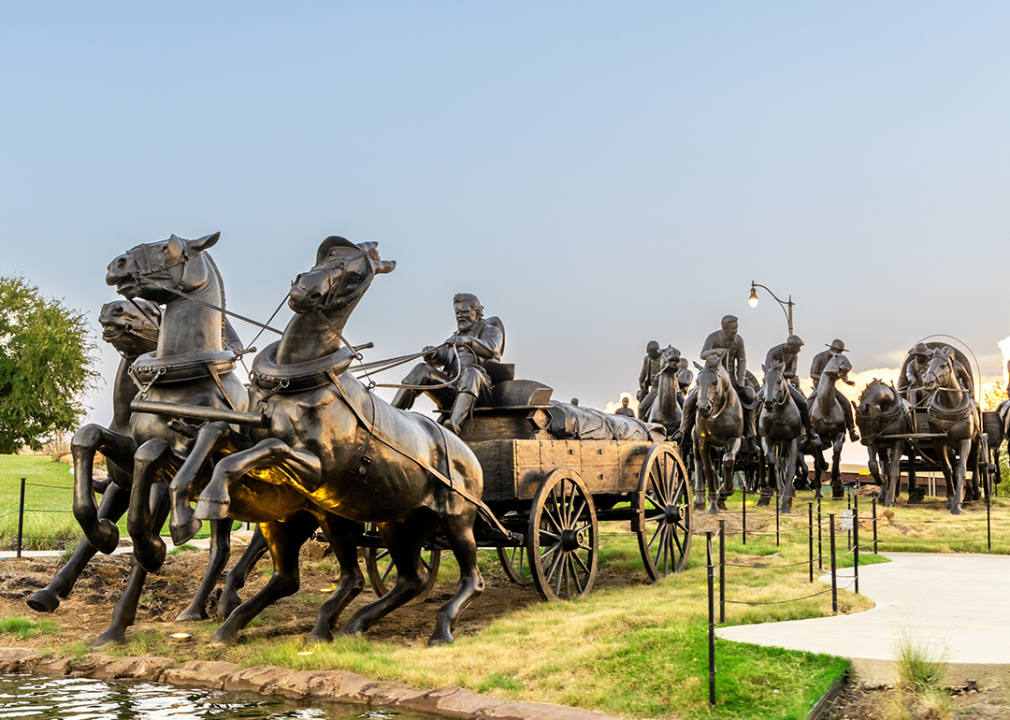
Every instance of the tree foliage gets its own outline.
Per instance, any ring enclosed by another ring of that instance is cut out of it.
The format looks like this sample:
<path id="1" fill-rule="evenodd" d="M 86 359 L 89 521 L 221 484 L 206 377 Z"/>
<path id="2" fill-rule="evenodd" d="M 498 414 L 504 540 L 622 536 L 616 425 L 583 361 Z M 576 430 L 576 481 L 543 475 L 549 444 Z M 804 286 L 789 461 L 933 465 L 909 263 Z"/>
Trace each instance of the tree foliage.
<path id="1" fill-rule="evenodd" d="M 43 297 L 39 289 L 18 276 L 0 276 L 0 453 L 12 453 L 25 446 L 39 451 L 43 442 L 55 435 L 77 428 L 85 410 L 80 398 L 83 392 L 91 387 L 97 374 L 94 370 L 97 348 L 90 336 L 86 317 L 81 313 L 63 306 L 59 301 Z"/>

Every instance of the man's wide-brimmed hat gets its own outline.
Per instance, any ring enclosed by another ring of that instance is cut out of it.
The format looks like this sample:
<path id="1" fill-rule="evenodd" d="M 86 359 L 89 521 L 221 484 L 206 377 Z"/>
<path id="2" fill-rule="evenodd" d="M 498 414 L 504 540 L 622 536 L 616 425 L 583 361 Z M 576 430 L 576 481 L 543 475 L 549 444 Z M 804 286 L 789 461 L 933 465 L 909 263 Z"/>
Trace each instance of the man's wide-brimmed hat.
<path id="1" fill-rule="evenodd" d="M 928 346 L 924 343 L 918 343 L 913 350 L 913 355 L 918 355 L 926 356 L 930 354 L 930 350 Z"/>
<path id="2" fill-rule="evenodd" d="M 831 344 L 826 346 L 834 352 L 847 352 L 843 341 L 839 339 L 834 339 Z"/>
<path id="3" fill-rule="evenodd" d="M 788 344 L 792 344 L 801 346 L 805 345 L 801 338 L 797 335 L 790 335 L 785 342 Z"/>

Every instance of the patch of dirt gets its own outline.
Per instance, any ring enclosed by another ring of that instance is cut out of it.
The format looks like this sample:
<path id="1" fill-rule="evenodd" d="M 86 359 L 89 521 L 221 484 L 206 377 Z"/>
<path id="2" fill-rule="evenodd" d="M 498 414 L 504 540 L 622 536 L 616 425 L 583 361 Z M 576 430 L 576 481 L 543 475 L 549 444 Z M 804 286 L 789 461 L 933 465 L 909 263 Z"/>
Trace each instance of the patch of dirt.
<path id="1" fill-rule="evenodd" d="M 24 601 L 38 588 L 44 587 L 63 564 L 59 558 L 8 559 L 0 563 L 0 616 L 22 616 L 34 619 L 51 618 L 59 624 L 61 640 L 93 640 L 108 627 L 114 606 L 122 594 L 130 568 L 130 556 L 97 556 L 85 569 L 71 594 L 53 614 L 36 613 Z M 187 608 L 203 576 L 208 558 L 207 551 L 170 554 L 160 571 L 149 575 L 141 596 L 136 621 L 127 636 L 149 628 L 165 634 L 185 629 L 185 623 L 175 623 L 175 618 Z M 313 626 L 317 610 L 328 596 L 322 589 L 332 587 L 338 576 L 333 558 L 313 559 L 307 555 L 320 553 L 311 547 L 302 555 L 300 591 L 268 608 L 269 619 L 245 629 L 241 637 L 281 637 L 304 638 Z M 473 635 L 507 612 L 542 601 L 532 585 L 519 586 L 511 582 L 493 555 L 480 565 L 486 584 L 485 592 L 463 613 L 454 632 L 457 637 Z M 396 610 L 367 632 L 368 637 L 406 644 L 425 641 L 433 628 L 438 608 L 453 594 L 458 574 L 444 570 L 427 601 Z M 647 584 L 646 572 L 615 572 L 601 565 L 593 589 L 612 588 Z M 266 556 L 254 569 L 241 593 L 243 600 L 251 598 L 269 580 L 270 560 Z M 338 627 L 360 607 L 376 599 L 365 578 L 367 587 L 340 616 Z M 23 647 L 44 647 L 53 643 L 53 636 L 40 634 L 16 643 Z M 209 604 L 212 613 L 224 580 L 223 576 Z M 233 547 L 232 558 L 236 561 L 245 547 Z"/>
<path id="2" fill-rule="evenodd" d="M 937 715 L 924 708 L 915 708 L 906 716 L 913 720 L 928 720 L 935 717 L 948 717 L 960 720 L 1004 720 L 1010 717 L 1010 693 L 1003 685 L 995 684 L 988 686 L 971 683 L 968 687 L 954 688 L 949 691 L 950 715 Z M 857 682 L 848 685 L 825 716 L 823 720 L 878 720 L 889 717 L 901 717 L 893 709 L 900 691 L 891 686 L 874 688 L 868 688 Z"/>

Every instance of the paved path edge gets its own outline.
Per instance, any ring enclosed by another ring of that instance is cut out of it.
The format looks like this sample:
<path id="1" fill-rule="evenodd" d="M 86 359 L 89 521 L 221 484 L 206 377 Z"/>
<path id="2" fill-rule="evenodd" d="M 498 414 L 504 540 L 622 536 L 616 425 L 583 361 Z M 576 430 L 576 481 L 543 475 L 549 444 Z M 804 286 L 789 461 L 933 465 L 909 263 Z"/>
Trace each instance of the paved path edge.
<path id="1" fill-rule="evenodd" d="M 299 671 L 273 666 L 245 668 L 233 663 L 213 661 L 190 661 L 178 667 L 173 659 L 162 657 L 116 657 L 99 654 L 88 654 L 83 657 L 42 655 L 28 648 L 0 647 L 0 672 L 30 671 L 44 674 L 99 679 L 133 679 L 164 682 L 175 685 L 282 696 L 295 699 L 308 698 L 386 708 L 404 708 L 461 720 L 619 720 L 613 717 L 589 710 L 560 706 L 546 703 L 513 701 L 485 696 L 456 686 L 449 686 L 426 690 L 412 690 L 402 683 L 387 681 L 374 681 L 348 671 L 326 670 Z"/>

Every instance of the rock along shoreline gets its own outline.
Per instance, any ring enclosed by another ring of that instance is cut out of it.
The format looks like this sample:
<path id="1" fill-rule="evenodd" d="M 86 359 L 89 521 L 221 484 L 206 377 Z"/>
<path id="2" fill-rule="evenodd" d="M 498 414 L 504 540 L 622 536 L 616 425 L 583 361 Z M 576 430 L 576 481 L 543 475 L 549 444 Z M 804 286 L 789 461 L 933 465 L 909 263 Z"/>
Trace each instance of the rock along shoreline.
<path id="1" fill-rule="evenodd" d="M 377 708 L 408 709 L 461 720 L 608 720 L 612 717 L 592 711 L 534 702 L 520 702 L 488 697 L 456 686 L 446 686 L 424 691 L 413 690 L 398 682 L 374 681 L 350 672 L 338 670 L 296 671 L 275 666 L 245 668 L 233 663 L 214 661 L 190 661 L 179 667 L 167 657 L 117 657 L 91 653 L 83 658 L 43 656 L 28 648 L 0 647 L 0 672 L 28 671 L 51 675 L 100 679 L 132 679 L 163 682 L 174 685 L 282 696 L 293 699 L 311 698 L 326 701 L 356 704 Z"/>

